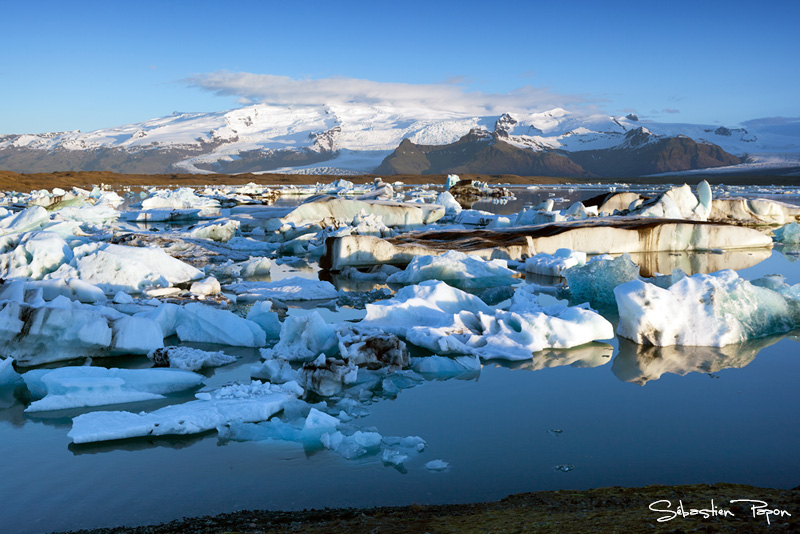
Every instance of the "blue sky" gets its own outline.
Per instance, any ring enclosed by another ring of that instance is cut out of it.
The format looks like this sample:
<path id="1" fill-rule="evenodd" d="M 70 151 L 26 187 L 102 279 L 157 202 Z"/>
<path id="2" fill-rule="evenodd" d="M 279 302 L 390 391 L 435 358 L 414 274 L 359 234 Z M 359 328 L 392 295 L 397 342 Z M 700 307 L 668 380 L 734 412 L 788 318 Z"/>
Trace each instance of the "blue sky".
<path id="1" fill-rule="evenodd" d="M 508 2 L 491 5 L 485 1 L 324 2 L 206 1 L 60 2 L 29 0 L 4 3 L 4 53 L 0 62 L 0 134 L 97 129 L 146 120 L 179 111 L 220 111 L 237 107 L 248 100 L 280 101 L 291 96 L 302 101 L 359 99 L 366 92 L 384 94 L 389 101 L 429 94 L 452 107 L 487 102 L 513 102 L 536 110 L 556 106 L 615 114 L 637 113 L 642 118 L 666 122 L 718 123 L 733 126 L 750 119 L 800 116 L 800 39 L 796 38 L 800 2 L 673 1 L 669 3 L 633 2 Z"/>

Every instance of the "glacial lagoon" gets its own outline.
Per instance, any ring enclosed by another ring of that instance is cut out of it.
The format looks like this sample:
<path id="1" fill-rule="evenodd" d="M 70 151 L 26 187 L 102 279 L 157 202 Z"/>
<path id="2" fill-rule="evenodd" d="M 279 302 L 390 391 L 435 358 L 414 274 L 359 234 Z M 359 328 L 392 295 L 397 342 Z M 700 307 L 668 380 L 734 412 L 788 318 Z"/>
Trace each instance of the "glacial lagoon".
<path id="1" fill-rule="evenodd" d="M 33 533 L 107 526 L 145 524 L 251 508 L 285 510 L 310 508 L 466 502 L 498 499 L 517 492 L 574 488 L 727 482 L 779 488 L 795 487 L 799 484 L 800 392 L 795 383 L 800 373 L 800 331 L 723 347 L 643 347 L 619 337 L 566 350 L 543 350 L 524 362 L 484 361 L 481 368 L 453 378 L 395 379 L 363 398 L 358 416 L 349 423 L 364 431 L 375 431 L 384 436 L 420 436 L 427 446 L 398 466 L 387 464 L 377 452 L 349 460 L 319 445 L 280 440 L 241 440 L 212 431 L 193 436 L 144 438 L 76 445 L 68 437 L 73 418 L 94 408 L 26 414 L 27 398 L 10 388 L 0 389 L 0 455 L 3 459 L 0 522 L 8 532 Z M 516 200 L 478 202 L 472 208 L 508 215 L 549 198 L 557 200 L 556 209 L 607 190 L 608 186 L 541 187 L 535 189 L 513 188 Z M 235 364 L 199 371 L 206 377 L 202 391 L 250 380 L 251 367 L 262 360 L 257 348 L 185 343 L 209 351 L 221 350 L 238 358 Z M 776 245 L 769 253 L 737 264 L 740 277 L 750 280 L 781 273 L 788 284 L 800 284 L 800 263 L 796 252 Z M 360 319 L 364 311 L 312 301 L 290 304 L 288 316 L 305 314 L 313 307 L 329 323 Z M 117 405 L 101 409 L 141 412 L 195 399 L 195 389 L 159 400 Z M 295 275 L 317 280 L 320 271 L 312 262 L 273 264 L 271 281 Z M 774 198 L 800 206 L 800 193 L 794 189 L 766 188 L 735 189 L 731 194 Z M 146 356 L 93 359 L 92 365 L 138 369 L 153 365 Z M 681 267 L 692 261 L 685 252 L 661 259 L 659 270 L 672 259 Z M 180 225 L 142 225 L 142 231 L 178 232 Z M 426 469 L 425 463 L 441 459 L 450 466 L 443 470 Z M 555 282 L 529 276 L 527 281 L 545 286 Z M 716 251 L 694 254 L 727 260 Z M 612 311 L 604 314 L 616 326 L 618 319 Z M 713 261 L 695 261 L 693 265 L 718 265 Z M 301 199 L 279 200 L 289 206 Z M 359 282 L 358 291 L 372 289 Z"/>

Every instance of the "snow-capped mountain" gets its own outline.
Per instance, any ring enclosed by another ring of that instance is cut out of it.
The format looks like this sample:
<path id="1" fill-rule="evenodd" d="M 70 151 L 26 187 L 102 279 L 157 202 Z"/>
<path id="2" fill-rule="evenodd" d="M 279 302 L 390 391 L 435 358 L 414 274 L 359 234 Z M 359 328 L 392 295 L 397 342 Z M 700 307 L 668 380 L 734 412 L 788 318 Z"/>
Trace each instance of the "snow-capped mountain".
<path id="1" fill-rule="evenodd" d="M 501 116 L 475 116 L 434 110 L 358 104 L 322 106 L 283 106 L 259 104 L 219 113 L 182 113 L 129 125 L 83 133 L 78 131 L 32 135 L 0 135 L 0 168 L 22 172 L 77 170 L 110 170 L 120 172 L 159 173 L 186 172 L 192 173 L 289 172 L 336 174 L 401 171 L 385 162 L 391 158 L 397 161 L 400 145 L 443 148 L 458 142 L 461 151 L 469 145 L 471 153 L 484 144 L 498 148 L 490 159 L 495 162 L 511 157 L 518 161 L 512 166 L 517 174 L 570 173 L 575 176 L 626 175 L 615 172 L 613 162 L 624 152 L 630 154 L 648 149 L 649 158 L 663 162 L 671 156 L 653 153 L 670 139 L 682 139 L 682 164 L 632 167 L 628 172 L 664 172 L 738 164 L 746 154 L 750 161 L 778 159 L 800 160 L 800 137 L 718 126 L 645 122 L 634 116 L 618 117 L 578 114 L 559 108 L 543 112 L 505 114 Z M 422 172 L 449 172 L 444 162 L 418 169 Z M 479 172 L 499 172 L 482 152 L 483 164 Z M 458 165 L 462 172 L 468 172 L 472 163 L 464 158 Z M 586 165 L 601 158 L 605 165 Z"/>

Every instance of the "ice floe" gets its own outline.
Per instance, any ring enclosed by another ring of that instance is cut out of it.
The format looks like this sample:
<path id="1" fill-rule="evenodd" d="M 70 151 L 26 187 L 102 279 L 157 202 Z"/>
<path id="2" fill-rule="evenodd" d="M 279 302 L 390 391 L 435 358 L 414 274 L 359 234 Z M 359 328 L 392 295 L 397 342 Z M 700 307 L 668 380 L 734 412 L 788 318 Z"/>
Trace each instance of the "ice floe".
<path id="1" fill-rule="evenodd" d="M 507 262 L 503 260 L 485 260 L 452 250 L 438 256 L 416 256 L 403 271 L 390 275 L 387 279 L 387 283 L 400 284 L 414 284 L 427 280 L 440 280 L 460 289 L 483 288 L 515 283 L 514 277 L 516 273 L 507 267 Z"/>
<path id="2" fill-rule="evenodd" d="M 254 422 L 266 420 L 283 409 L 286 403 L 303 393 L 296 383 L 280 385 L 253 381 L 249 384 L 236 384 L 225 386 L 215 391 L 198 393 L 196 400 L 182 404 L 172 405 L 150 412 L 133 413 L 122 411 L 91 412 L 77 416 L 68 435 L 76 444 L 150 436 L 197 434 L 215 429 L 231 422 Z"/>
<path id="3" fill-rule="evenodd" d="M 26 408 L 25 412 L 35 412 L 118 404 L 164 398 L 164 395 L 193 388 L 201 384 L 203 376 L 188 371 L 168 369 L 108 369 L 100 367 L 79 366 L 54 369 L 35 369 L 26 372 L 22 377 L 34 401 Z"/>

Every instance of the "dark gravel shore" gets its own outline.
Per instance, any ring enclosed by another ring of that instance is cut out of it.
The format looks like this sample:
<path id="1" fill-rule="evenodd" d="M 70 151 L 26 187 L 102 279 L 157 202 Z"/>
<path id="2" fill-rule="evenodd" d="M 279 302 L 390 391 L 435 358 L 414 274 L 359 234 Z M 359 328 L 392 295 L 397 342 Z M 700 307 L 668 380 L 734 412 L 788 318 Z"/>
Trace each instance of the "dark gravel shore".
<path id="1" fill-rule="evenodd" d="M 190 518 L 154 526 L 123 527 L 77 531 L 81 534 L 179 534 L 264 533 L 390 533 L 411 532 L 522 533 L 531 532 L 554 533 L 627 533 L 648 532 L 677 534 L 692 532 L 735 533 L 775 533 L 800 532 L 800 487 L 789 490 L 768 489 L 734 484 L 651 486 L 640 488 L 605 488 L 583 491 L 566 490 L 517 494 L 496 502 L 440 506 L 423 505 L 362 509 L 330 509 L 289 512 L 263 511 L 244 511 L 210 517 Z M 754 512 L 753 506 L 761 507 L 759 503 L 730 503 L 742 499 L 765 502 L 764 507 Z M 682 502 L 684 514 L 679 513 Z"/>

